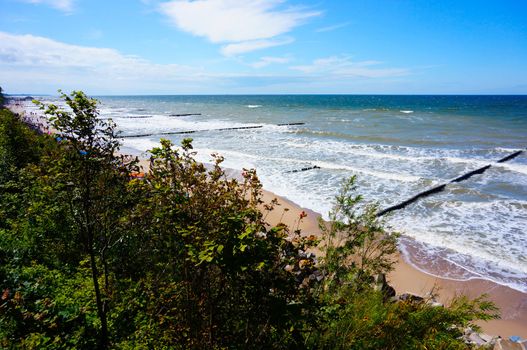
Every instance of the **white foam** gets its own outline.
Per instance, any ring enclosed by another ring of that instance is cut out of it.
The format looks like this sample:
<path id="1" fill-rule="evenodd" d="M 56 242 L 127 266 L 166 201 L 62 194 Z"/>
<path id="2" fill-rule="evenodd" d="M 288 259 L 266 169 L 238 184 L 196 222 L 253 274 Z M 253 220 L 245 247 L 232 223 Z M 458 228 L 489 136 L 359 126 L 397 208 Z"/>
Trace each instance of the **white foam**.
<path id="1" fill-rule="evenodd" d="M 522 174 L 527 175 L 527 165 L 522 164 L 506 163 L 496 163 L 491 165 L 493 166 L 493 167 L 506 169 L 506 170 Z"/>
<path id="2" fill-rule="evenodd" d="M 299 148 L 309 147 L 315 150 L 323 148 L 334 152 L 345 153 L 353 155 L 383 159 L 390 159 L 400 161 L 416 163 L 421 163 L 426 161 L 435 162 L 443 160 L 450 163 L 466 165 L 466 171 L 475 170 L 476 168 L 485 166 L 489 164 L 496 168 L 502 168 L 512 172 L 527 174 L 527 164 L 503 163 L 497 163 L 496 160 L 508 153 L 518 150 L 498 148 L 486 151 L 488 153 L 500 152 L 499 156 L 493 158 L 489 156 L 483 160 L 479 155 L 474 155 L 473 158 L 459 157 L 460 150 L 444 150 L 416 148 L 412 147 L 387 145 L 379 144 L 375 145 L 367 144 L 349 144 L 341 142 L 329 141 L 313 141 L 309 142 L 305 141 L 297 144 L 290 144 L 291 146 Z M 463 173 L 455 173 L 453 179 Z"/>
<path id="3" fill-rule="evenodd" d="M 263 106 L 261 105 L 248 105 L 245 107 L 250 108 L 259 108 Z"/>
<path id="4" fill-rule="evenodd" d="M 349 171 L 353 173 L 359 173 L 373 176 L 379 178 L 398 181 L 408 182 L 412 182 L 420 180 L 420 177 L 404 174 L 391 173 L 387 172 L 375 171 L 358 167 L 354 167 L 341 164 L 309 159 L 302 159 L 279 157 L 270 157 L 255 155 L 243 152 L 221 149 L 200 149 L 198 153 L 207 153 L 205 154 L 217 153 L 223 155 L 227 161 L 232 157 L 242 164 L 244 159 L 250 159 L 262 161 L 265 160 L 275 161 L 285 163 L 286 165 L 283 169 L 287 169 L 287 164 L 292 164 L 290 163 L 316 166 L 323 169 L 334 170 L 340 170 Z M 240 169 L 248 166 L 244 165 L 236 165 L 235 168 Z M 289 169 L 290 170 L 297 170 L 297 168 Z M 257 163 L 253 161 L 252 164 Z"/>
<path id="5" fill-rule="evenodd" d="M 399 242 L 399 248 L 406 262 L 423 272 L 436 277 L 457 281 L 465 281 L 475 279 L 483 279 L 527 293 L 527 286 L 524 282 L 527 277 L 526 273 L 509 266 L 503 267 L 500 261 L 490 261 L 472 257 L 472 256 L 428 243 L 423 244 L 402 235 Z M 412 247 L 412 252 L 409 251 L 408 246 Z"/>
<path id="6" fill-rule="evenodd" d="M 155 141 L 151 139 L 147 138 L 125 138 L 121 140 L 124 147 L 128 147 L 137 150 L 141 152 L 145 152 L 146 151 L 160 146 L 160 145 L 159 141 Z"/>
<path id="7" fill-rule="evenodd" d="M 406 234 L 429 247 L 441 247 L 443 257 L 475 274 L 488 277 L 503 284 L 507 284 L 507 270 L 514 276 L 527 276 L 527 238 L 524 234 L 524 227 L 522 223 L 527 222 L 527 201 L 498 200 L 481 202 L 470 202 L 448 201 L 437 202 L 433 211 L 426 210 L 426 205 L 421 203 L 410 209 L 410 213 L 398 213 L 389 219 L 390 224 L 399 229 L 403 229 Z"/>
<path id="8" fill-rule="evenodd" d="M 127 133 L 140 133 L 142 132 L 154 134 L 175 131 L 208 131 L 216 129 L 222 129 L 238 127 L 249 127 L 258 125 L 260 124 L 248 123 L 239 123 L 221 120 L 216 120 L 200 121 L 178 118 L 171 118 L 164 115 L 152 115 L 148 118 L 115 118 L 114 120 L 118 125 L 119 129 Z"/>
<path id="9" fill-rule="evenodd" d="M 379 178 L 390 180 L 400 181 L 405 182 L 412 182 L 420 180 L 420 177 L 405 174 L 401 174 L 385 172 L 371 170 L 358 167 L 353 167 L 340 164 L 333 163 L 320 161 L 312 161 L 308 163 L 310 163 L 325 169 L 342 170 L 346 170 L 350 171 L 354 173 L 359 173 L 373 176 Z"/>
<path id="10" fill-rule="evenodd" d="M 400 110 L 401 113 L 408 114 L 414 113 L 414 111 L 410 110 Z"/>

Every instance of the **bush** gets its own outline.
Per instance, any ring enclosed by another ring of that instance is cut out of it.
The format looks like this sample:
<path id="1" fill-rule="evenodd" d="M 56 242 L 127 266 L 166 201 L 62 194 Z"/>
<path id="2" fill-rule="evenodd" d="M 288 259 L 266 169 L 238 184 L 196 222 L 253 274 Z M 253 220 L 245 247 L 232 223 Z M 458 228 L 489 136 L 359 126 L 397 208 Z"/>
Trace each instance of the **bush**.
<path id="1" fill-rule="evenodd" d="M 308 261 L 304 253 L 312 241 L 300 238 L 297 231 L 297 240 L 290 242 L 288 227 L 280 226 L 268 229 L 257 206 L 261 203 L 261 186 L 254 171 L 245 171 L 243 183 L 227 178 L 220 166 L 222 158 L 218 157 L 210 170 L 194 160 L 190 140 L 185 140 L 180 149 L 174 149 L 170 141 L 162 140 L 161 147 L 152 150 L 150 171 L 143 181 L 133 181 L 131 185 L 141 200 L 134 211 L 130 212 L 128 232 L 136 232 L 130 243 L 139 242 L 142 254 L 130 259 L 128 246 L 120 256 L 131 262 L 139 260 L 142 271 L 122 260 L 118 265 L 125 268 L 120 272 L 122 277 L 147 280 L 149 313 L 156 314 L 156 339 L 166 339 L 165 345 L 175 341 L 184 348 L 260 347 L 286 347 L 291 344 L 300 345 L 301 334 L 295 328 L 303 318 L 302 312 L 311 307 L 307 302 L 308 293 L 299 288 L 305 273 L 296 267 L 297 277 L 285 266 L 299 266 L 301 260 Z"/>

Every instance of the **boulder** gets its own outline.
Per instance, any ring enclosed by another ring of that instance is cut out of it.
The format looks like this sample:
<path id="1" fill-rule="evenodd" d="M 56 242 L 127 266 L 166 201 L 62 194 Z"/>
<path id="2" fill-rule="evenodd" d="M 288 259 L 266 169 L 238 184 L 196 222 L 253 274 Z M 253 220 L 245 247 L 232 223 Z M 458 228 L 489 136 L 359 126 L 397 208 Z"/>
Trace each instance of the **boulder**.
<path id="1" fill-rule="evenodd" d="M 497 340 L 494 346 L 493 350 L 527 350 L 524 345 L 524 344 L 516 342 L 514 342 L 510 340 L 502 339 L 498 339 L 500 340 Z"/>
<path id="2" fill-rule="evenodd" d="M 373 286 L 374 290 L 379 291 L 381 291 L 386 299 L 393 298 L 396 294 L 396 292 L 394 288 L 387 283 L 385 274 L 379 274 L 375 276 L 374 277 Z"/>
<path id="3" fill-rule="evenodd" d="M 396 297 L 400 301 L 418 302 L 422 302 L 424 299 L 423 297 L 409 293 L 404 293 Z"/>

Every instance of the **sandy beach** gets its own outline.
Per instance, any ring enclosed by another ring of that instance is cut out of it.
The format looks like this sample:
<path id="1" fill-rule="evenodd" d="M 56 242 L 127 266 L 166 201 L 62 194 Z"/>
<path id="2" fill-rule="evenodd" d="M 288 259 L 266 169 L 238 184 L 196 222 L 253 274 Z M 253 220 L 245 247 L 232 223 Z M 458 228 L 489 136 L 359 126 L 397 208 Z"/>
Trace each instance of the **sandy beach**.
<path id="1" fill-rule="evenodd" d="M 502 319 L 479 323 L 483 332 L 492 335 L 498 335 L 505 339 L 513 335 L 517 335 L 527 339 L 527 295 L 508 287 L 497 284 L 488 280 L 476 279 L 465 281 L 458 281 L 436 277 L 416 269 L 399 256 L 395 269 L 388 275 L 388 283 L 395 288 L 397 294 L 408 293 L 425 296 L 435 287 L 439 295 L 438 300 L 445 305 L 457 294 L 463 294 L 473 299 L 482 294 L 486 294 L 500 309 Z M 287 199 L 279 197 L 268 191 L 264 191 L 264 200 L 269 203 L 274 197 L 278 199 L 279 206 L 267 216 L 267 221 L 271 224 L 276 224 L 281 220 L 295 229 L 298 224 L 299 215 L 303 210 L 309 215 L 300 222 L 299 227 L 304 234 L 313 234 L 320 235 L 320 230 L 318 226 L 318 219 L 321 215 L 306 208 L 302 208 Z M 283 208 L 289 209 L 284 213 Z"/>

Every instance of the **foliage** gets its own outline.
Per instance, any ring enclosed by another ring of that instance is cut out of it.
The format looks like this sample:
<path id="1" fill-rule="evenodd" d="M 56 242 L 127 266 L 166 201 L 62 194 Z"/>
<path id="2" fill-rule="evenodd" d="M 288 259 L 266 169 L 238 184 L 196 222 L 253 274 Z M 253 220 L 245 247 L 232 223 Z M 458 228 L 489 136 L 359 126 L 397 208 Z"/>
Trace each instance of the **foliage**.
<path id="1" fill-rule="evenodd" d="M 336 198 L 336 204 L 330 214 L 329 225 L 321 222 L 320 226 L 322 233 L 322 244 L 324 251 L 324 256 L 321 266 L 328 278 L 324 281 L 325 289 L 339 288 L 344 282 L 353 289 L 361 289 L 371 282 L 371 277 L 380 274 L 385 274 L 391 270 L 395 262 L 396 245 L 398 234 L 386 230 L 384 224 L 376 215 L 378 208 L 374 205 L 369 205 L 358 207 L 363 197 L 356 195 L 355 176 L 344 182 L 340 191 Z"/>
<path id="2" fill-rule="evenodd" d="M 74 240 L 80 243 L 84 251 L 89 257 L 98 314 L 101 324 L 99 347 L 104 348 L 109 346 L 107 316 L 110 305 L 109 295 L 110 289 L 108 257 L 112 248 L 119 240 L 118 224 L 120 219 L 120 213 L 127 204 L 125 198 L 121 201 L 121 197 L 126 197 L 126 183 L 132 171 L 136 169 L 136 160 L 129 160 L 117 154 L 119 147 L 114 122 L 98 119 L 97 101 L 86 96 L 83 92 L 73 91 L 69 96 L 61 92 L 61 96 L 70 111 L 51 104 L 45 106 L 35 101 L 50 116 L 49 120 L 56 131 L 56 137 L 64 150 L 50 167 L 51 175 L 54 180 L 66 185 L 61 190 L 68 205 L 73 228 Z M 99 284 L 99 279 L 102 275 L 104 281 L 103 288 Z"/>
<path id="3" fill-rule="evenodd" d="M 6 185 L 7 182 L 16 178 L 17 170 L 24 168 L 27 164 L 37 162 L 41 154 L 42 150 L 45 146 L 46 140 L 37 136 L 12 113 L 5 109 L 0 109 L 0 142 L 0 185 Z"/>
<path id="4" fill-rule="evenodd" d="M 90 303 L 92 287 L 88 270 L 80 268 L 73 274 L 65 274 L 58 270 L 50 269 L 42 265 L 33 265 L 10 269 L 2 296 L 0 308 L 0 346 L 7 347 L 10 340 L 22 348 L 35 349 L 80 348 L 90 349 L 96 347 L 97 317 L 96 311 Z"/>
<path id="5" fill-rule="evenodd" d="M 487 320 L 497 318 L 496 307 L 483 296 L 474 300 L 461 296 L 455 298 L 449 307 L 439 307 L 431 305 L 432 295 L 429 299 L 419 300 L 410 299 L 398 302 L 393 302 L 384 287 L 380 289 L 374 282 L 374 276 L 383 276 L 394 267 L 397 249 L 396 245 L 398 234 L 387 230 L 385 225 L 376 215 L 378 208 L 374 205 L 359 205 L 363 198 L 355 193 L 356 189 L 353 177 L 344 182 L 336 201 L 336 205 L 330 213 L 330 223 L 321 223 L 323 257 L 319 266 L 326 276 L 316 293 L 322 300 L 322 307 L 319 311 L 322 327 L 310 334 L 307 339 L 310 347 L 332 349 L 465 349 L 470 348 L 461 338 L 464 329 L 469 326 L 475 327 L 474 320 Z"/>
<path id="6" fill-rule="evenodd" d="M 478 319 L 495 317 L 495 308 L 483 298 L 471 300 L 459 296 L 448 308 L 432 307 L 424 301 L 392 302 L 384 291 L 375 289 L 372 283 L 373 277 L 387 272 L 393 267 L 397 236 L 375 217 L 376 207 L 362 204 L 351 179 L 344 184 L 328 223 L 321 223 L 322 237 L 307 236 L 282 224 L 272 227 L 265 222 L 266 210 L 274 210 L 275 201 L 262 207 L 261 185 L 254 170 L 244 170 L 242 180 L 228 179 L 221 167 L 223 157 L 213 154 L 214 164 L 207 166 L 195 161 L 190 138 L 177 147 L 165 139 L 151 153 L 149 168 L 143 179 L 137 177 L 137 160 L 119 155 L 118 137 L 113 122 L 99 119 L 96 101 L 79 92 L 61 94 L 66 106 L 41 106 L 49 116 L 56 134 L 51 136 L 34 133 L 7 110 L 0 113 L 0 347 L 36 349 L 84 348 L 149 349 L 172 348 L 354 348 L 358 349 L 441 348 L 465 348 L 459 336 L 462 329 Z"/>
<path id="7" fill-rule="evenodd" d="M 185 348 L 248 347 L 270 347 L 277 344 L 295 343 L 301 336 L 294 329 L 295 323 L 302 319 L 302 310 L 309 307 L 304 290 L 297 287 L 302 281 L 291 277 L 292 273 L 284 268 L 288 265 L 298 266 L 301 260 L 308 260 L 303 253 L 314 241 L 300 238 L 293 242 L 288 239 L 288 227 L 281 226 L 268 229 L 262 219 L 262 213 L 258 208 L 261 186 L 254 171 L 244 171 L 243 183 L 227 178 L 220 166 L 222 158 L 215 155 L 215 164 L 209 169 L 194 160 L 190 140 L 185 140 L 181 149 L 174 149 L 169 140 L 161 140 L 161 147 L 151 150 L 150 172 L 144 181 L 134 181 L 131 185 L 142 200 L 130 215 L 128 232 L 139 232 L 142 250 L 147 254 L 140 257 L 140 264 L 148 274 L 148 281 L 153 288 L 149 292 L 149 313 L 156 314 L 158 339 L 167 339 L 168 344 L 175 341 Z M 124 270 L 133 271 L 133 265 Z M 305 272 L 298 269 L 299 277 Z M 119 265 L 127 266 L 123 260 Z"/>

